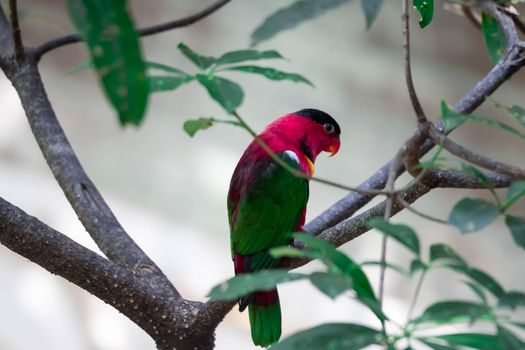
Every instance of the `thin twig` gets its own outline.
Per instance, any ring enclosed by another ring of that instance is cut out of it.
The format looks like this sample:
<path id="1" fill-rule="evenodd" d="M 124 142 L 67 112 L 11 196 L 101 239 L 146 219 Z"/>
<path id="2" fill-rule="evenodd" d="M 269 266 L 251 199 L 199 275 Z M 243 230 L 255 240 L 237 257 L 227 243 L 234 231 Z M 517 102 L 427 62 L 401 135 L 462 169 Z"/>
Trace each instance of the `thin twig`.
<path id="1" fill-rule="evenodd" d="M 220 0 L 191 16 L 144 28 L 138 30 L 138 35 L 142 37 L 157 34 L 166 31 L 191 25 L 207 17 L 232 0 Z M 44 54 L 63 46 L 83 41 L 82 37 L 77 34 L 71 34 L 51 40 L 41 45 L 35 49 L 35 55 L 38 61 Z"/>
<path id="2" fill-rule="evenodd" d="M 2 6 L 0 3 L 0 60 L 13 54 L 14 49 L 13 36 L 12 38 L 11 28 L 4 11 Z"/>
<path id="3" fill-rule="evenodd" d="M 430 135 L 434 142 L 441 145 L 445 149 L 451 153 L 465 160 L 489 170 L 508 175 L 516 179 L 525 180 L 525 170 L 515 166 L 511 165 L 489 158 L 462 146 L 449 139 L 442 133 L 435 128 L 430 128 Z"/>
<path id="4" fill-rule="evenodd" d="M 480 20 L 472 10 L 473 9 L 469 6 L 460 6 L 463 14 L 472 25 L 479 30 L 481 30 L 481 24 Z"/>
<path id="5" fill-rule="evenodd" d="M 431 221 L 442 224 L 449 225 L 448 221 L 436 218 L 429 215 L 421 212 L 412 207 L 410 203 L 406 202 L 401 196 L 397 196 L 396 200 L 399 203 L 406 209 L 414 214 Z"/>
<path id="6" fill-rule="evenodd" d="M 402 10 L 403 11 L 402 18 L 404 58 L 405 64 L 405 77 L 410 99 L 417 119 L 418 123 L 421 124 L 428 122 L 428 121 L 416 93 L 413 81 L 411 68 L 410 45 L 409 11 L 408 10 L 408 0 L 403 0 L 402 3 L 403 3 Z"/>
<path id="7" fill-rule="evenodd" d="M 15 53 L 15 57 L 17 64 L 21 64 L 25 58 L 25 53 L 24 49 L 21 35 L 21 31 L 19 23 L 17 5 L 17 0 L 9 0 L 10 9 L 11 29 L 13 38 Z"/>

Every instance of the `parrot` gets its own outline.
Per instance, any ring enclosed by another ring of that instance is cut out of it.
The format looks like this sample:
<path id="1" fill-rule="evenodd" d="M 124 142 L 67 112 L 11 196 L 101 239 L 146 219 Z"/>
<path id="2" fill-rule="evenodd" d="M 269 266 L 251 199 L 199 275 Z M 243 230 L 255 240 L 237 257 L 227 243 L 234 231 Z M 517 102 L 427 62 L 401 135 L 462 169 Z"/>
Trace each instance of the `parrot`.
<path id="1" fill-rule="evenodd" d="M 232 176 L 227 197 L 227 205 L 230 234 L 231 251 L 235 275 L 275 268 L 279 262 L 268 253 L 271 248 L 291 244 L 291 233 L 302 231 L 305 220 L 307 203 L 309 195 L 309 181 L 315 172 L 314 163 L 318 155 L 324 151 L 334 156 L 340 148 L 340 125 L 328 114 L 316 109 L 308 108 L 280 117 L 268 125 L 258 136 L 280 159 L 293 168 L 304 173 L 305 177 L 296 176 L 287 169 L 273 160 L 256 139 L 248 145 L 237 164 Z M 265 347 L 277 342 L 281 335 L 281 310 L 277 289 L 258 291 L 239 299 L 239 311 L 244 311 L 248 307 L 251 335 L 254 344 Z"/>

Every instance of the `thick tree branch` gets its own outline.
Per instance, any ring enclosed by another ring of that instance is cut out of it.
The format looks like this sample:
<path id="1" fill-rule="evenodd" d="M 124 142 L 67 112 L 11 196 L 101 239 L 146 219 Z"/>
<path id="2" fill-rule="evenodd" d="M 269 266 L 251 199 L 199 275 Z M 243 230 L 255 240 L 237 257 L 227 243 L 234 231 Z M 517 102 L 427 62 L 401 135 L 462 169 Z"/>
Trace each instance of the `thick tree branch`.
<path id="1" fill-rule="evenodd" d="M 139 36 L 147 36 L 157 34 L 166 31 L 191 25 L 205 18 L 213 13 L 232 0 L 221 0 L 214 3 L 208 7 L 190 16 L 176 20 L 140 29 L 138 31 Z M 41 45 L 35 49 L 35 54 L 37 61 L 45 54 L 60 47 L 75 43 L 81 42 L 84 40 L 77 34 L 71 34 L 51 40 Z"/>
<path id="2" fill-rule="evenodd" d="M 21 35 L 21 31 L 18 16 L 17 4 L 17 0 L 9 0 L 10 8 L 11 31 L 13 38 L 16 63 L 21 64 L 24 59 L 25 54 Z"/>
<path id="3" fill-rule="evenodd" d="M 28 51 L 26 61 L 21 65 L 14 65 L 3 67 L 6 74 L 19 94 L 21 101 L 33 133 L 52 172 L 83 225 L 104 254 L 111 260 L 131 270 L 137 275 L 149 280 L 149 282 L 160 287 L 171 286 L 171 292 L 169 297 L 178 297 L 178 294 L 161 271 L 154 263 L 129 236 L 117 220 L 109 207 L 104 200 L 83 169 L 62 129 L 46 94 L 36 63 L 30 51 Z"/>
<path id="4" fill-rule="evenodd" d="M 161 289 L 166 287 L 155 285 L 145 281 L 128 269 L 122 267 L 104 258 L 60 233 L 1 198 L 0 199 L 0 243 L 14 252 L 23 256 L 52 273 L 62 277 L 75 284 L 117 309 L 149 334 L 157 343 L 160 349 L 191 349 L 195 348 L 204 349 L 211 348 L 213 343 L 213 333 L 208 326 L 195 323 L 200 303 L 189 302 L 182 299 L 165 298 L 170 291 Z"/>
<path id="5" fill-rule="evenodd" d="M 472 112 L 479 106 L 500 86 L 525 64 L 525 58 L 524 43 L 519 40 L 512 20 L 504 14 L 491 2 L 487 2 L 488 10 L 493 11 L 496 19 L 505 32 L 508 39 L 507 48 L 508 54 L 504 55 L 485 77 L 478 82 L 468 93 L 459 100 L 455 106 L 455 110 L 459 113 L 467 114 Z M 375 194 L 354 193 L 349 194 L 327 209 L 305 226 L 305 230 L 317 234 L 351 216 L 376 196 Z M 378 170 L 364 182 L 357 187 L 361 189 L 379 189 L 384 188 L 388 174 L 392 160 Z M 429 141 L 423 144 L 420 151 L 421 157 L 434 147 L 434 142 Z M 435 123 L 434 125 L 437 129 L 442 130 L 442 123 Z M 418 136 L 416 132 L 411 138 Z"/>
<path id="6" fill-rule="evenodd" d="M 11 56 L 14 51 L 14 45 L 10 25 L 7 19 L 4 11 L 0 3 L 0 59 L 4 59 L 4 57 Z"/>

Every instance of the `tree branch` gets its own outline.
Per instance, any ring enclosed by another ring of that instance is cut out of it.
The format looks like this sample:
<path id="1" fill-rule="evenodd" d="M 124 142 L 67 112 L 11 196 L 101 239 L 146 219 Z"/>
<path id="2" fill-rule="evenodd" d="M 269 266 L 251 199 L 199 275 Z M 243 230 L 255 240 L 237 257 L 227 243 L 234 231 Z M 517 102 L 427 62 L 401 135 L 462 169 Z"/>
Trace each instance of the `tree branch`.
<path id="1" fill-rule="evenodd" d="M 157 34 L 166 31 L 191 25 L 207 17 L 232 0 L 221 0 L 214 3 L 208 7 L 190 16 L 180 19 L 140 29 L 138 31 L 138 36 L 147 36 Z M 35 49 L 35 56 L 38 61 L 45 54 L 60 47 L 75 43 L 81 42 L 84 40 L 77 34 L 71 34 L 51 40 L 41 45 Z"/>
<path id="2" fill-rule="evenodd" d="M 10 26 L 3 9 L 0 3 L 0 58 L 4 59 L 4 57 L 12 55 L 14 51 L 14 46 L 13 39 Z"/>
<path id="3" fill-rule="evenodd" d="M 131 270 L 139 276 L 160 287 L 171 286 L 169 297 L 180 297 L 178 293 L 155 263 L 145 254 L 129 236 L 117 220 L 111 210 L 85 172 L 74 152 L 61 127 L 45 92 L 43 84 L 32 53 L 28 51 L 26 61 L 20 66 L 13 65 L 3 68 L 19 95 L 34 136 L 52 172 L 83 225 L 104 254 L 111 260 Z"/>
<path id="4" fill-rule="evenodd" d="M 457 102 L 455 109 L 458 113 L 467 114 L 472 112 L 485 101 L 486 97 L 491 95 L 497 88 L 506 81 L 525 64 L 525 53 L 522 48 L 524 44 L 518 37 L 512 20 L 506 15 L 501 12 L 491 1 L 488 5 L 489 10 L 495 12 L 495 17 L 509 40 L 507 44 L 507 48 L 508 54 L 503 56 L 487 75 L 480 80 L 472 89 Z M 317 234 L 351 216 L 359 209 L 365 205 L 377 195 L 374 194 L 351 193 L 346 196 L 327 209 L 321 214 L 305 226 L 305 230 L 312 233 Z M 380 189 L 384 187 L 388 176 L 388 173 L 392 160 L 378 170 L 358 187 L 365 190 L 370 189 Z M 422 145 L 420 152 L 421 157 L 434 147 L 434 142 L 428 141 Z M 443 128 L 441 123 L 435 123 L 433 126 L 440 130 Z M 416 132 L 411 138 L 418 136 Z M 399 174 L 405 170 L 403 169 Z"/>
<path id="5" fill-rule="evenodd" d="M 525 180 L 525 170 L 518 167 L 494 160 L 464 147 L 447 138 L 445 135 L 434 128 L 431 128 L 430 135 L 434 142 L 441 145 L 445 149 L 454 155 L 486 169 L 510 176 L 520 180 Z"/>
<path id="6" fill-rule="evenodd" d="M 16 61 L 19 65 L 24 60 L 25 54 L 21 35 L 21 31 L 18 18 L 17 0 L 9 0 L 10 8 L 11 30 L 12 35 L 14 44 L 15 56 Z"/>

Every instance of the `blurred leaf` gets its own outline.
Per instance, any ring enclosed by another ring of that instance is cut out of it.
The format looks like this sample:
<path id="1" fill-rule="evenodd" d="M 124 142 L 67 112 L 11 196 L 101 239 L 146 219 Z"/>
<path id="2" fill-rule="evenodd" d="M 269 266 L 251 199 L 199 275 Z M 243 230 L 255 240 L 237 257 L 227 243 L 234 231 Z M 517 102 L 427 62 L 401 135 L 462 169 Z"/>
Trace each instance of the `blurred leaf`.
<path id="1" fill-rule="evenodd" d="M 481 317 L 488 318 L 492 318 L 489 307 L 485 305 L 468 301 L 442 301 L 433 304 L 426 309 L 421 316 L 413 320 L 412 323 L 419 324 L 424 323 L 445 324 L 449 323 L 466 322 L 472 323 Z"/>
<path id="2" fill-rule="evenodd" d="M 414 273 L 421 269 L 421 270 L 425 270 L 428 268 L 426 264 L 424 264 L 421 260 L 417 259 L 415 259 L 411 262 L 410 269 L 410 274 L 413 275 L 414 275 Z"/>
<path id="3" fill-rule="evenodd" d="M 263 67 L 257 66 L 235 66 L 233 67 L 229 67 L 224 70 L 226 70 L 257 74 L 262 75 L 269 79 L 274 80 L 288 80 L 296 83 L 301 82 L 313 86 L 311 82 L 302 76 L 298 74 L 285 72 L 272 68 Z"/>
<path id="4" fill-rule="evenodd" d="M 502 122 L 487 117 L 471 114 L 464 114 L 458 113 L 450 108 L 446 103 L 446 102 L 442 100 L 441 107 L 441 117 L 444 122 L 444 129 L 446 133 L 460 126 L 466 121 L 472 121 L 482 125 L 499 128 L 500 129 L 511 133 L 521 138 L 525 138 L 525 134 L 510 126 Z"/>
<path id="5" fill-rule="evenodd" d="M 176 89 L 195 79 L 193 76 L 188 75 L 186 76 L 153 76 L 149 77 L 149 86 L 150 92 L 154 92 L 171 91 Z"/>
<path id="6" fill-rule="evenodd" d="M 66 71 L 66 75 L 73 74 L 84 70 L 91 69 L 96 69 L 95 64 L 92 62 L 81 62 L 81 63 L 77 65 L 70 68 Z"/>
<path id="7" fill-rule="evenodd" d="M 501 346 L 499 342 L 498 337 L 494 335 L 477 333 L 459 333 L 455 334 L 450 334 L 438 336 L 431 338 L 426 339 L 440 339 L 446 341 L 448 344 L 456 346 L 464 346 L 476 349 L 483 350 L 504 350 Z M 456 347 L 453 349 L 457 349 Z"/>
<path id="8" fill-rule="evenodd" d="M 380 11 L 384 1 L 382 0 L 361 0 L 361 6 L 365 17 L 366 23 L 366 28 L 368 29 L 370 28 L 377 17 Z"/>
<path id="9" fill-rule="evenodd" d="M 356 350 L 361 349 L 373 344 L 379 344 L 382 340 L 382 335 L 380 331 L 356 324 L 346 324 L 328 323 L 300 332 L 293 334 L 279 343 L 274 345 L 269 348 L 271 350 L 334 350 L 340 349 L 351 350 Z"/>
<path id="10" fill-rule="evenodd" d="M 498 334 L 501 346 L 502 349 L 509 350 L 521 350 L 525 349 L 525 342 L 518 337 L 512 332 L 508 329 L 501 326 L 497 326 Z"/>
<path id="11" fill-rule="evenodd" d="M 385 266 L 405 276 L 411 276 L 410 272 L 403 268 L 402 266 L 386 262 Z M 382 265 L 381 261 L 377 261 L 373 260 L 375 261 L 365 261 L 360 264 L 362 266 L 380 266 Z"/>
<path id="12" fill-rule="evenodd" d="M 479 298 L 484 304 L 487 304 L 487 300 L 485 294 L 483 290 L 479 285 L 480 284 L 473 283 L 469 281 L 465 281 L 465 283 Z"/>
<path id="13" fill-rule="evenodd" d="M 282 31 L 293 28 L 304 22 L 315 18 L 330 10 L 350 1 L 351 0 L 299 0 L 287 7 L 282 8 L 268 17 L 251 35 L 251 46 L 255 46 L 261 42 L 271 38 Z"/>
<path id="14" fill-rule="evenodd" d="M 145 64 L 148 69 L 152 69 L 159 70 L 166 72 L 171 73 L 178 75 L 189 76 L 189 74 L 177 68 L 173 67 L 160 63 L 148 61 L 146 61 Z"/>
<path id="15" fill-rule="evenodd" d="M 333 273 L 319 272 L 315 272 L 310 275 L 310 279 L 311 283 L 315 286 L 322 292 L 334 300 L 338 296 L 344 292 L 352 289 L 352 279 L 348 276 L 343 274 Z"/>
<path id="16" fill-rule="evenodd" d="M 434 350 L 457 350 L 457 347 L 450 347 L 452 346 L 438 344 L 434 342 L 427 340 L 433 338 L 418 338 L 418 340 L 427 346 Z"/>
<path id="17" fill-rule="evenodd" d="M 493 184 L 483 172 L 477 168 L 469 164 L 463 163 L 462 162 L 462 167 L 461 171 L 478 179 L 482 185 L 488 189 L 493 189 Z"/>
<path id="18" fill-rule="evenodd" d="M 454 249 L 448 245 L 443 243 L 434 244 L 430 247 L 430 251 L 429 256 L 431 262 L 441 259 L 446 259 L 461 264 L 465 264 L 465 262 L 461 256 L 457 253 L 456 253 Z"/>
<path id="19" fill-rule="evenodd" d="M 500 208 L 497 206 L 484 200 L 476 198 L 463 198 L 454 206 L 449 216 L 449 223 L 455 226 L 463 233 L 468 233 L 478 231 L 492 223 L 500 214 Z"/>
<path id="20" fill-rule="evenodd" d="M 512 308 L 521 307 L 525 306 L 525 293 L 517 291 L 512 291 L 504 293 L 499 299 L 498 304 L 499 307 L 507 307 Z"/>
<path id="21" fill-rule="evenodd" d="M 505 292 L 501 286 L 495 279 L 485 272 L 479 269 L 465 265 L 448 264 L 444 266 L 463 274 L 467 276 L 471 279 L 476 282 L 482 287 L 489 291 L 497 298 L 501 297 Z"/>
<path id="22" fill-rule="evenodd" d="M 242 103 L 244 95 L 242 88 L 236 83 L 220 77 L 214 76 L 209 76 L 201 74 L 197 74 L 197 79 L 201 85 L 203 85 L 207 90 L 210 96 L 216 101 L 231 115 Z"/>
<path id="23" fill-rule="evenodd" d="M 279 283 L 292 281 L 300 279 L 308 278 L 308 275 L 296 273 L 291 273 L 286 270 L 264 270 L 248 274 L 240 274 L 216 286 L 209 292 L 208 297 L 221 300 L 234 300 L 240 297 L 251 293 L 255 291 L 270 290 L 274 288 Z"/>
<path id="24" fill-rule="evenodd" d="M 421 17 L 419 24 L 421 28 L 425 27 L 432 21 L 433 15 L 434 1 L 432 0 L 413 0 L 413 5 L 419 13 Z"/>
<path id="25" fill-rule="evenodd" d="M 521 322 L 515 322 L 513 321 L 509 323 L 515 326 L 519 327 L 525 330 L 525 323 Z"/>
<path id="26" fill-rule="evenodd" d="M 280 58 L 284 58 L 280 53 L 274 50 L 263 51 L 253 50 L 247 49 L 249 50 L 240 50 L 228 52 L 224 54 L 219 58 L 217 59 L 216 64 L 219 65 L 230 64 L 235 63 L 252 60 L 269 59 Z"/>
<path id="27" fill-rule="evenodd" d="M 145 67 L 142 57 L 138 37 L 125 0 L 104 1 L 100 0 L 67 0 L 69 14 L 76 28 L 87 44 L 91 59 L 95 66 L 100 81 L 109 100 L 118 113 L 120 122 L 123 125 L 130 123 L 137 125 L 142 121 L 146 108 L 148 96 L 148 83 L 145 73 Z"/>
<path id="28" fill-rule="evenodd" d="M 494 65 L 498 62 L 499 58 L 503 53 L 505 49 L 506 45 L 506 41 L 504 33 L 495 19 L 489 15 L 482 13 L 482 30 L 485 42 L 491 59 Z"/>
<path id="29" fill-rule="evenodd" d="M 205 118 L 201 117 L 201 118 L 193 120 L 186 120 L 183 126 L 184 131 L 191 137 L 193 137 L 199 130 L 203 130 L 207 129 L 213 125 L 213 118 Z"/>
<path id="30" fill-rule="evenodd" d="M 328 266 L 333 265 L 341 272 L 352 278 L 353 283 L 353 287 L 357 295 L 373 299 L 376 300 L 375 295 L 370 283 L 366 275 L 362 270 L 360 266 L 344 254 L 336 250 L 334 246 L 326 241 L 309 234 L 300 233 L 292 235 L 297 239 L 303 243 L 308 245 L 318 256 L 317 257 L 326 263 L 328 263 Z"/>
<path id="31" fill-rule="evenodd" d="M 508 109 L 511 114 L 511 115 L 515 117 L 517 121 L 521 123 L 521 125 L 525 127 L 525 108 L 522 107 L 518 105 L 513 105 Z"/>
<path id="32" fill-rule="evenodd" d="M 513 181 L 508 189 L 505 202 L 502 206 L 502 210 L 505 211 L 517 201 L 521 198 L 525 196 L 525 181 Z"/>
<path id="33" fill-rule="evenodd" d="M 525 249 L 525 219 L 520 217 L 510 215 L 506 215 L 505 219 L 505 223 L 511 232 L 513 238 L 515 243 L 522 248 Z"/>
<path id="34" fill-rule="evenodd" d="M 196 65 L 201 69 L 205 69 L 216 63 L 217 59 L 215 57 L 207 56 L 202 55 L 196 52 L 191 49 L 186 45 L 184 43 L 180 43 L 178 46 L 179 50 L 189 59 Z"/>
<path id="35" fill-rule="evenodd" d="M 366 223 L 368 227 L 377 229 L 391 237 L 396 240 L 400 243 L 419 256 L 420 254 L 420 247 L 419 240 L 415 231 L 408 226 L 400 224 L 393 224 L 381 218 L 373 218 Z"/>

